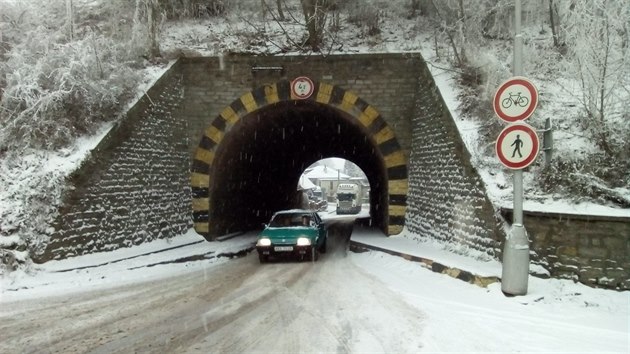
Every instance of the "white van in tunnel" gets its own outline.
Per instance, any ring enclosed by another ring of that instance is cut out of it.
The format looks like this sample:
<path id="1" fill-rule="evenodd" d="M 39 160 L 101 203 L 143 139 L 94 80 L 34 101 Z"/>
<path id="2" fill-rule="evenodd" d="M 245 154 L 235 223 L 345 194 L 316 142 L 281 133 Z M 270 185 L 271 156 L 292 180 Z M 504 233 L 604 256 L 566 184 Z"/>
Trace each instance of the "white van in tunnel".
<path id="1" fill-rule="evenodd" d="M 363 197 L 362 194 L 362 185 L 355 183 L 340 183 L 337 188 L 336 199 L 336 214 L 358 214 L 361 210 Z"/>

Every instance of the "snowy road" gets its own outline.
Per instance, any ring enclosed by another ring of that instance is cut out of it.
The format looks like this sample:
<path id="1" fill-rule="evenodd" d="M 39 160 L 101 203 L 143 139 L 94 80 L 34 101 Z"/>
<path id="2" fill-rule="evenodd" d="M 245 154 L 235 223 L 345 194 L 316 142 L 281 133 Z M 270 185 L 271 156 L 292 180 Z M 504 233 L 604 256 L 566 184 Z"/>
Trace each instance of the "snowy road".
<path id="1" fill-rule="evenodd" d="M 232 255 L 250 247 L 257 237 L 255 232 L 217 242 L 206 242 L 192 230 L 172 240 L 160 240 L 129 248 L 48 262 L 29 273 L 15 272 L 0 278 L 0 353 L 92 353 L 129 352 L 296 353 L 416 353 L 628 353 L 630 348 L 630 293 L 592 288 L 567 280 L 530 277 L 528 295 L 516 297 L 504 297 L 499 282 L 483 288 L 429 270 L 414 262 L 380 252 L 344 253 L 351 220 L 326 214 L 328 222 L 346 223 L 337 226 L 340 233 L 331 236 L 328 252 L 316 263 L 283 262 L 259 264 L 255 252 L 241 258 L 229 259 L 223 255 Z M 461 256 L 425 244 L 408 247 L 407 252 L 426 252 L 443 264 L 458 263 L 472 269 L 485 269 L 486 262 L 472 259 L 462 262 Z M 351 238 L 365 240 L 368 235 L 355 228 Z M 400 245 L 401 239 L 390 239 L 387 246 Z"/>
<path id="2" fill-rule="evenodd" d="M 176 277 L 56 298 L 36 299 L 11 303 L 11 309 L 4 309 L 0 323 L 0 352 L 9 353 L 20 347 L 20 352 L 106 353 L 117 352 L 168 352 L 191 353 L 226 352 L 394 352 L 398 353 L 417 352 L 422 348 L 421 337 L 425 316 L 416 307 L 412 307 L 381 282 L 364 272 L 346 257 L 345 245 L 350 229 L 348 224 L 337 224 L 329 242 L 329 251 L 315 263 L 279 262 L 260 265 L 255 253 L 201 271 L 197 270 Z"/>

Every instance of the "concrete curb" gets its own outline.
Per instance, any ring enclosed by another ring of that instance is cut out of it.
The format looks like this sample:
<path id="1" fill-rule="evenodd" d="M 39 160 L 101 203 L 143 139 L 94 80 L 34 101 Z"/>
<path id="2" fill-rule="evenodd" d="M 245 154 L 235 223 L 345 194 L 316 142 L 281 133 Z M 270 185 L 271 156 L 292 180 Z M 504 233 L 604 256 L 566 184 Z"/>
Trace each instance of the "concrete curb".
<path id="1" fill-rule="evenodd" d="M 244 234 L 246 232 L 242 231 L 237 231 L 239 232 L 235 232 L 228 234 L 219 236 L 214 240 L 221 242 L 228 240 L 233 238 Z"/>
<path id="2" fill-rule="evenodd" d="M 408 261 L 419 262 L 424 267 L 434 272 L 444 274 L 452 277 L 484 288 L 491 284 L 502 281 L 499 277 L 491 276 L 480 276 L 464 270 L 449 267 L 430 259 L 411 255 L 400 252 L 394 251 L 363 243 L 351 240 L 350 239 L 349 249 L 354 252 L 364 252 L 371 250 L 383 252 L 392 255 L 401 257 Z"/>

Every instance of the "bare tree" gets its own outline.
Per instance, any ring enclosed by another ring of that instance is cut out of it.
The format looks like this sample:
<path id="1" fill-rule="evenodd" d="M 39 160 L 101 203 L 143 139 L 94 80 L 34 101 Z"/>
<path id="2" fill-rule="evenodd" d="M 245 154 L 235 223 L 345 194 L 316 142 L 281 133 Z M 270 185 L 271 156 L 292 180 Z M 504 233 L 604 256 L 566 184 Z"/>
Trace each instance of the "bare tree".
<path id="1" fill-rule="evenodd" d="M 575 0 L 565 11 L 562 24 L 567 35 L 568 55 L 569 62 L 568 68 L 579 80 L 581 93 L 579 99 L 586 117 L 585 125 L 608 156 L 613 156 L 616 150 L 612 142 L 616 140 L 615 135 L 620 116 L 628 115 L 628 106 L 622 103 L 630 97 L 630 64 L 626 54 L 624 36 L 630 11 L 624 1 L 590 0 Z"/>
<path id="2" fill-rule="evenodd" d="M 365 176 L 364 172 L 357 165 L 352 162 L 348 160 L 345 160 L 344 163 L 343 172 L 347 174 L 352 177 L 360 177 Z"/>
<path id="3" fill-rule="evenodd" d="M 466 61 L 466 47 L 462 44 L 466 42 L 466 30 L 465 15 L 464 4 L 463 0 L 458 0 L 458 15 L 457 24 L 460 43 L 462 43 L 460 56 L 461 60 Z M 460 62 L 460 65 L 464 64 Z"/>
<path id="4" fill-rule="evenodd" d="M 454 11 L 449 5 L 448 2 L 444 3 L 436 3 L 435 0 L 431 0 L 431 4 L 435 10 L 435 13 L 440 22 L 440 27 L 448 39 L 455 58 L 455 65 L 461 68 L 466 62 L 466 54 L 463 46 L 465 42 L 461 37 L 465 31 L 463 18 L 464 16 L 464 3 L 460 0 L 458 2 L 458 9 Z"/>
<path id="5" fill-rule="evenodd" d="M 337 31 L 341 28 L 340 11 L 340 7 L 339 0 L 331 0 L 331 3 L 329 7 L 329 10 L 332 16 L 331 23 L 333 30 Z"/>
<path id="6" fill-rule="evenodd" d="M 313 51 L 319 51 L 323 43 L 323 35 L 329 7 L 331 0 L 301 0 L 302 9 L 306 23 L 307 33 L 308 36 L 305 41 L 306 45 L 310 46 Z"/>
<path id="7" fill-rule="evenodd" d="M 161 11 L 160 0 L 136 0 L 135 3 L 132 33 L 130 47 L 131 52 L 139 51 L 138 55 L 149 58 L 155 58 L 161 56 L 159 42 L 160 27 L 163 15 Z"/>
<path id="8" fill-rule="evenodd" d="M 416 18 L 414 17 L 418 16 L 418 12 L 420 12 L 420 0 L 410 0 L 410 4 L 411 12 L 409 17 L 412 18 Z"/>
<path id="9" fill-rule="evenodd" d="M 550 25 L 552 33 L 553 42 L 555 47 L 559 47 L 560 46 L 559 41 L 558 34 L 555 23 L 556 12 L 553 0 L 549 0 L 549 13 Z"/>
<path id="10" fill-rule="evenodd" d="M 161 56 L 159 42 L 160 18 L 160 7 L 159 0 L 147 0 L 146 6 L 147 8 L 147 21 L 149 40 L 149 57 L 154 58 Z"/>
<path id="11" fill-rule="evenodd" d="M 278 17 L 280 21 L 285 21 L 285 17 L 284 12 L 282 7 L 283 3 L 283 0 L 276 0 L 276 6 L 278 13 Z"/>
<path id="12" fill-rule="evenodd" d="M 74 7 L 73 0 L 66 0 L 66 18 L 69 37 L 70 41 L 74 40 Z"/>
<path id="13" fill-rule="evenodd" d="M 266 21 L 268 6 L 265 0 L 261 0 L 261 21 L 265 22 Z"/>

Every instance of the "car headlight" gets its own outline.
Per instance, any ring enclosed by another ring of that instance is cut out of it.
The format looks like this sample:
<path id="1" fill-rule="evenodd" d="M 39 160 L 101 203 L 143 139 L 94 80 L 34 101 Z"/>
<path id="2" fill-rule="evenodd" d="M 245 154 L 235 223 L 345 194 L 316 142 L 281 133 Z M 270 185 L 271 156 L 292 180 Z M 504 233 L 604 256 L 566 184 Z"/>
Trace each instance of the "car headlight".
<path id="1" fill-rule="evenodd" d="M 268 238 L 259 238 L 257 242 L 257 246 L 270 246 L 271 244 L 271 240 Z"/>
<path id="2" fill-rule="evenodd" d="M 303 237 L 299 237 L 297 240 L 297 245 L 300 246 L 310 246 L 311 244 L 311 240 L 309 238 Z"/>

